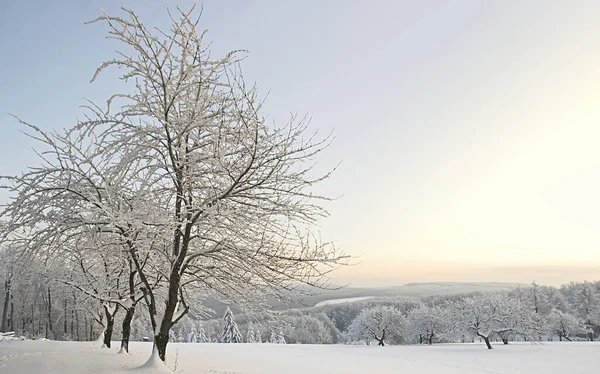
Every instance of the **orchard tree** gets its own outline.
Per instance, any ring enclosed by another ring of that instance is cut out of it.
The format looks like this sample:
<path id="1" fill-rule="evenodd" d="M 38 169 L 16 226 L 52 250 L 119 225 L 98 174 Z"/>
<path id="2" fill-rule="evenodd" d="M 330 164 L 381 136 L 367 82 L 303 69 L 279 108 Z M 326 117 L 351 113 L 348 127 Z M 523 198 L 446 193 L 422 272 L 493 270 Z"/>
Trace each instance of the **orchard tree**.
<path id="1" fill-rule="evenodd" d="M 364 309 L 354 320 L 349 327 L 349 335 L 356 340 L 366 340 L 373 339 L 378 342 L 378 346 L 384 346 L 386 341 L 402 342 L 402 333 L 405 326 L 405 319 L 402 313 L 397 309 L 393 307 L 380 305 L 376 306 Z"/>
<path id="2" fill-rule="evenodd" d="M 444 310 L 438 306 L 429 306 L 422 304 L 410 312 L 407 319 L 407 329 L 410 333 L 419 337 L 419 344 L 422 344 L 424 339 L 429 345 L 433 344 L 434 338 L 442 333 L 447 325 Z"/>
<path id="3" fill-rule="evenodd" d="M 462 299 L 449 304 L 449 319 L 453 330 L 458 333 L 464 333 L 473 335 L 483 339 L 488 349 L 493 349 L 489 340 L 495 336 L 500 337 L 506 345 L 509 334 L 521 335 L 530 340 L 539 340 L 541 326 L 534 310 L 503 293 L 487 293 Z"/>
<path id="4" fill-rule="evenodd" d="M 555 309 L 548 315 L 546 322 L 546 327 L 550 336 L 558 335 L 560 342 L 564 339 L 571 341 L 571 335 L 586 332 L 586 330 L 581 321 L 574 316 L 568 313 L 564 313 L 559 310 Z"/>

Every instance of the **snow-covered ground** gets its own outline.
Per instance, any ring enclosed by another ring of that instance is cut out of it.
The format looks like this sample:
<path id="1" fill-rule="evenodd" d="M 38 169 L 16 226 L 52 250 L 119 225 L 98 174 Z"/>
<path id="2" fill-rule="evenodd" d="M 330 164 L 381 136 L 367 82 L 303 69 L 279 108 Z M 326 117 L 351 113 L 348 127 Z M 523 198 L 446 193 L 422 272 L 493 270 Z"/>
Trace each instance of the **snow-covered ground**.
<path id="1" fill-rule="evenodd" d="M 177 362 L 176 372 L 185 373 L 236 374 L 305 374 L 398 373 L 460 373 L 464 374 L 485 373 L 560 374 L 595 373 L 599 371 L 598 357 L 600 343 L 556 343 L 496 345 L 492 351 L 479 344 L 419 346 L 392 346 L 298 345 L 248 344 L 168 344 L 168 362 L 171 367 Z M 0 343 L 0 373 L 20 374 L 35 373 L 65 374 L 74 373 L 151 373 L 152 369 L 135 369 L 143 364 L 150 355 L 151 343 L 132 343 L 132 355 L 116 355 L 117 349 L 102 349 L 87 343 L 39 341 L 9 341 Z"/>

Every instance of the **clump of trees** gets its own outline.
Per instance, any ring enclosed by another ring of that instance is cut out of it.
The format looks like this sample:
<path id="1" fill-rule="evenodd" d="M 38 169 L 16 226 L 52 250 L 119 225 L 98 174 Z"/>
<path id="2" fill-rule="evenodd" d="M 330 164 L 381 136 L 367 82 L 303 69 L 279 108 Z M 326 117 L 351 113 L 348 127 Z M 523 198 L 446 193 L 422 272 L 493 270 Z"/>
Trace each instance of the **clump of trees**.
<path id="1" fill-rule="evenodd" d="M 249 311 L 262 308 L 265 294 L 285 298 L 300 285 L 328 287 L 327 274 L 347 261 L 347 256 L 329 242 L 323 242 L 309 227 L 328 214 L 320 204 L 328 198 L 315 194 L 311 187 L 330 176 L 330 172 L 320 176 L 312 169 L 318 155 L 329 145 L 330 137 L 320 139 L 308 131 L 306 119 L 293 117 L 281 126 L 267 124 L 256 86 L 246 84 L 239 66 L 242 51 L 233 51 L 218 58 L 211 54 L 193 9 L 175 13 L 170 30 L 163 31 L 146 27 L 134 12 L 123 8 L 124 18 L 105 14 L 90 23 L 105 23 L 109 38 L 117 41 L 122 50 L 98 68 L 92 82 L 105 70 L 116 66 L 128 88 L 109 97 L 104 107 L 88 102 L 85 118 L 67 129 L 50 133 L 19 119 L 26 129 L 39 143 L 40 164 L 2 182 L 13 198 L 0 212 L 1 227 L 3 296 L 2 330 L 19 329 L 37 337 L 45 330 L 47 338 L 91 338 L 101 330 L 100 339 L 109 347 L 114 328 L 121 329 L 123 350 L 127 352 L 135 318 L 149 323 L 157 356 L 164 361 L 168 342 L 174 327 L 193 309 L 202 312 L 202 305 L 195 302 L 198 295 L 215 294 Z M 64 331 L 57 326 L 64 321 Z"/>

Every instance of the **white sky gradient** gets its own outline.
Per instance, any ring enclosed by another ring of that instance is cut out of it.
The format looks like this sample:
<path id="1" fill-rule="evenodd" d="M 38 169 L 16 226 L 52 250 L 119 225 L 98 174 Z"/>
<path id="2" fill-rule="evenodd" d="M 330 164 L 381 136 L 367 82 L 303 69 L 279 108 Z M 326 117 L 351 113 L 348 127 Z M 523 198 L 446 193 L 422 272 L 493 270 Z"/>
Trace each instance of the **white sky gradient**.
<path id="1" fill-rule="evenodd" d="M 600 272 L 600 145 L 600 1 L 524 1 L 308 1 L 296 2 L 262 1 L 258 2 L 205 0 L 202 26 L 208 28 L 215 55 L 235 48 L 251 51 L 243 66 L 247 79 L 256 80 L 268 99 L 266 108 L 275 122 L 285 121 L 290 112 L 308 113 L 313 117 L 311 127 L 325 135 L 335 128 L 336 140 L 320 161 L 323 170 L 342 162 L 338 172 L 318 190 L 341 198 L 327 205 L 332 216 L 320 226 L 324 238 L 333 240 L 352 255 L 361 255 L 360 264 L 337 272 L 333 280 L 354 285 L 390 285 L 416 281 L 509 281 L 557 284 L 571 280 L 598 279 Z M 31 141 L 21 134 L 11 112 L 47 130 L 70 127 L 82 112 L 83 97 L 101 101 L 115 90 L 114 72 L 89 85 L 97 65 L 112 57 L 117 44 L 104 39 L 105 30 L 101 25 L 83 26 L 83 22 L 98 17 L 101 6 L 114 15 L 122 4 L 138 12 L 147 24 L 164 25 L 167 19 L 163 1 L 24 1 L 3 3 L 0 13 L 0 174 L 15 174 L 36 160 Z M 184 8 L 192 2 L 179 1 Z"/>

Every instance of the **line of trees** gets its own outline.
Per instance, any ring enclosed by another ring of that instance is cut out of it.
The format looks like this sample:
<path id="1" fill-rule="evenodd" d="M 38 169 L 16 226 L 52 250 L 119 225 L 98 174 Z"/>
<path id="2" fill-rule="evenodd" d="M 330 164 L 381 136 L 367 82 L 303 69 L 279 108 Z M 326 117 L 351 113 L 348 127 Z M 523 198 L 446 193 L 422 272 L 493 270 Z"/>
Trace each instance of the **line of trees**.
<path id="1" fill-rule="evenodd" d="M 391 305 L 382 304 L 374 305 L 365 304 L 357 310 L 351 306 L 342 306 L 330 309 L 328 314 L 339 319 L 346 313 L 350 321 L 343 322 L 348 326 L 345 330 L 348 341 L 354 342 L 377 343 L 382 346 L 385 341 L 391 344 L 450 342 L 469 342 L 479 338 L 491 350 L 491 341 L 500 341 L 507 345 L 512 340 L 530 341 L 551 340 L 597 340 L 600 336 L 600 282 L 585 282 L 581 283 L 571 283 L 558 288 L 533 284 L 528 288 L 519 288 L 511 292 L 486 293 L 456 297 L 431 297 L 421 300 L 415 305 L 412 300 Z"/>
<path id="2" fill-rule="evenodd" d="M 318 344 L 411 344 L 462 343 L 481 340 L 489 349 L 495 341 L 507 344 L 511 341 L 574 340 L 598 340 L 600 321 L 600 282 L 569 283 L 559 288 L 534 284 L 530 287 L 519 288 L 509 292 L 495 292 L 460 295 L 433 296 L 420 299 L 408 298 L 371 300 L 281 312 L 274 321 L 270 315 L 248 317 L 242 314 L 236 316 L 236 327 L 246 343 L 256 342 L 255 335 L 270 336 L 280 334 L 287 343 Z M 200 322 L 187 318 L 177 328 L 176 336 L 180 337 L 179 342 L 193 342 L 185 339 L 196 324 L 200 323 L 212 338 L 201 342 L 217 342 L 224 323 L 214 319 Z"/>
<path id="3" fill-rule="evenodd" d="M 307 120 L 293 117 L 284 126 L 267 125 L 256 87 L 247 85 L 238 65 L 243 53 L 235 50 L 218 59 L 211 55 L 193 8 L 171 16 L 172 24 L 167 32 L 146 27 L 134 12 L 123 8 L 125 18 L 105 14 L 90 23 L 105 23 L 109 38 L 117 41 L 122 50 L 98 68 L 92 82 L 106 69 L 117 67 L 128 90 L 109 96 L 105 107 L 88 102 L 85 117 L 72 127 L 50 133 L 19 119 L 29 135 L 38 141 L 39 163 L 17 176 L 4 176 L 2 185 L 13 197 L 0 213 L 3 292 L 2 330 L 18 330 L 31 336 L 68 339 L 89 339 L 100 330 L 105 345 L 109 347 L 117 319 L 121 324 L 121 349 L 127 351 L 135 317 L 150 326 L 156 354 L 163 362 L 172 328 L 192 310 L 202 312 L 199 295 L 213 295 L 233 302 L 246 311 L 261 310 L 265 294 L 285 298 L 304 285 L 327 288 L 327 274 L 348 260 L 344 253 L 311 231 L 310 226 L 328 214 L 320 205 L 326 198 L 315 193 L 312 186 L 330 176 L 313 171 L 316 158 L 331 140 L 307 133 Z"/>

